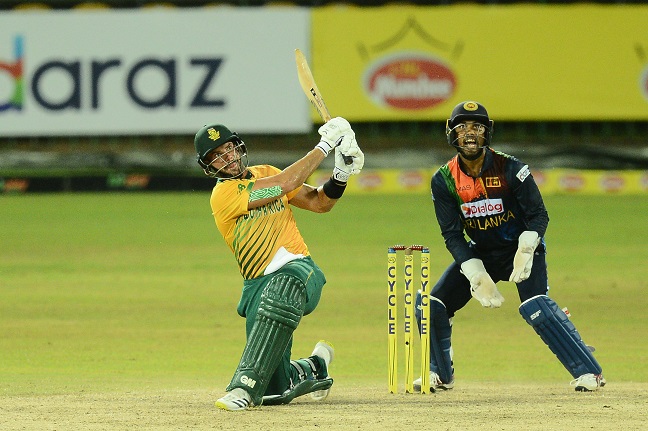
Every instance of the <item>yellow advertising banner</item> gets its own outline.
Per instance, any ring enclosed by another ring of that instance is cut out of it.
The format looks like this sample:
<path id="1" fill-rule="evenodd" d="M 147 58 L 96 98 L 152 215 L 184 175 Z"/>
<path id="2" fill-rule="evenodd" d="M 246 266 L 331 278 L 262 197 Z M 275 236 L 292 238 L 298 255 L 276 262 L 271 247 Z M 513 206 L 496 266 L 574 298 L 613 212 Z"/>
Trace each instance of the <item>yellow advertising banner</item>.
<path id="1" fill-rule="evenodd" d="M 543 195 L 569 194 L 588 195 L 648 195 L 648 171 L 629 170 L 619 171 L 593 170 L 550 169 L 546 170 L 532 170 L 532 174 L 540 190 Z M 409 193 L 430 194 L 430 181 L 436 169 L 414 169 L 410 170 L 388 169 L 365 169 L 359 175 L 350 177 L 347 188 L 347 193 L 378 194 L 404 194 Z M 314 185 L 321 185 L 330 178 L 330 170 L 319 170 L 307 181 Z"/>
<path id="2" fill-rule="evenodd" d="M 330 111 L 353 121 L 408 120 L 437 120 L 447 118 L 453 106 L 464 100 L 477 100 L 485 105 L 494 120 L 648 120 L 648 6 L 575 4 L 571 5 L 459 5 L 432 7 L 397 5 L 374 8 L 334 6 L 313 9 L 312 69 Z"/>

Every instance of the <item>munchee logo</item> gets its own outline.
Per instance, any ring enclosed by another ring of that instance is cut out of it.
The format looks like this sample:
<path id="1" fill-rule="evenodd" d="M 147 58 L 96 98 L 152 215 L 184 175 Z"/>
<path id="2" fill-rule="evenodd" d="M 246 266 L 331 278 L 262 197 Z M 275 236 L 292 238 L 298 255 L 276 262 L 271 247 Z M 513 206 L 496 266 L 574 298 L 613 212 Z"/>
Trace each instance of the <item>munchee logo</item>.
<path id="1" fill-rule="evenodd" d="M 640 76 L 639 82 L 639 86 L 641 90 L 643 96 L 647 101 L 648 99 L 648 64 L 644 69 Z"/>
<path id="2" fill-rule="evenodd" d="M 8 62 L 0 60 L 0 84 L 3 82 L 9 82 L 9 85 L 0 85 L 0 88 L 4 87 L 10 90 L 8 93 L 0 92 L 0 112 L 9 110 L 10 109 L 21 110 L 23 106 L 23 38 L 17 35 L 14 41 L 14 58 L 13 62 Z"/>
<path id="3" fill-rule="evenodd" d="M 500 214 L 504 212 L 504 206 L 501 199 L 485 199 L 477 201 L 461 204 L 461 209 L 464 216 L 468 218 L 480 217 L 490 215 Z"/>
<path id="4" fill-rule="evenodd" d="M 399 53 L 381 58 L 369 66 L 363 77 L 363 86 L 366 92 L 375 103 L 381 106 L 412 111 L 431 108 L 448 100 L 453 96 L 457 84 L 455 74 L 443 61 L 422 53 Z"/>
<path id="5" fill-rule="evenodd" d="M 647 102 L 648 100 L 648 54 L 644 46 L 640 43 L 636 43 L 634 47 L 637 56 L 640 63 L 644 65 L 643 69 L 640 73 L 638 78 L 638 82 L 639 90 L 642 95 Z"/>

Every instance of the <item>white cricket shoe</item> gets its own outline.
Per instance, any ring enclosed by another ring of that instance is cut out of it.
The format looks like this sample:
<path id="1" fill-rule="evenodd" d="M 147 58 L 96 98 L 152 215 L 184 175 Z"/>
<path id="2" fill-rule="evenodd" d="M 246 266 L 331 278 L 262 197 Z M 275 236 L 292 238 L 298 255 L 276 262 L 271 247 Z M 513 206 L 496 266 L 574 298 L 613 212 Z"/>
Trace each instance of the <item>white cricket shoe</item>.
<path id="1" fill-rule="evenodd" d="M 575 390 L 582 392 L 594 391 L 601 387 L 605 386 L 606 381 L 602 374 L 595 374 L 589 373 L 579 376 L 578 378 L 571 381 L 570 385 L 575 387 Z"/>
<path id="2" fill-rule="evenodd" d="M 238 411 L 245 410 L 249 407 L 253 406 L 250 395 L 249 396 L 248 392 L 241 388 L 235 388 L 224 396 L 216 401 L 215 405 L 219 408 L 230 411 Z"/>
<path id="3" fill-rule="evenodd" d="M 454 388 L 454 375 L 449 383 L 443 383 L 440 378 L 438 374 L 430 370 L 429 383 L 430 381 L 430 391 L 435 392 L 438 390 L 448 390 Z M 421 391 L 422 378 L 420 376 L 418 379 L 414 380 L 413 385 L 414 391 Z"/>
<path id="4" fill-rule="evenodd" d="M 332 345 L 324 340 L 320 340 L 316 345 L 310 356 L 317 356 L 323 359 L 327 367 L 327 373 L 330 364 L 333 360 L 334 356 L 334 349 Z M 322 401 L 327 398 L 330 392 L 330 388 L 328 389 L 315 391 L 310 394 L 311 399 L 315 401 Z M 330 379 L 330 373 L 329 376 Z"/>

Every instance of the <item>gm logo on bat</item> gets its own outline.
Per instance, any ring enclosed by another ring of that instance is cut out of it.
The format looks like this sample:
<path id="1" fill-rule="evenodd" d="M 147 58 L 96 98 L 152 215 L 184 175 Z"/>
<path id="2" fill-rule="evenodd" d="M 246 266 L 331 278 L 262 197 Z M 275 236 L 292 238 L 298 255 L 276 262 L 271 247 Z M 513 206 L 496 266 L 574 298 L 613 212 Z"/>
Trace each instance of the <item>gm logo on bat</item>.
<path id="1" fill-rule="evenodd" d="M 208 95 L 218 76 L 219 71 L 224 61 L 222 57 L 204 57 L 190 58 L 186 64 L 180 64 L 176 59 L 142 58 L 131 65 L 125 66 L 119 57 L 88 61 L 55 59 L 37 65 L 30 77 L 24 77 L 24 67 L 25 62 L 24 41 L 22 36 L 16 36 L 14 40 L 14 59 L 7 61 L 0 58 L 0 115 L 3 111 L 23 109 L 26 95 L 25 86 L 29 87 L 34 102 L 44 109 L 50 111 L 79 110 L 83 104 L 88 104 L 92 110 L 97 110 L 101 107 L 102 79 L 110 74 L 119 73 L 125 76 L 124 87 L 128 98 L 135 104 L 147 109 L 153 109 L 175 107 L 180 103 L 186 103 L 190 108 L 219 107 L 226 106 L 223 98 L 210 98 Z M 177 85 L 178 70 L 182 68 L 196 68 L 202 71 L 201 80 L 195 84 L 194 91 L 186 97 L 186 102 L 180 102 Z M 137 78 L 153 72 L 161 76 L 164 83 L 158 94 L 152 96 L 138 87 L 137 83 L 143 80 Z M 52 97 L 47 90 L 53 76 L 66 78 L 70 83 L 64 96 Z M 9 86 L 5 86 L 2 82 L 9 82 Z M 2 87 L 9 88 L 7 92 Z"/>

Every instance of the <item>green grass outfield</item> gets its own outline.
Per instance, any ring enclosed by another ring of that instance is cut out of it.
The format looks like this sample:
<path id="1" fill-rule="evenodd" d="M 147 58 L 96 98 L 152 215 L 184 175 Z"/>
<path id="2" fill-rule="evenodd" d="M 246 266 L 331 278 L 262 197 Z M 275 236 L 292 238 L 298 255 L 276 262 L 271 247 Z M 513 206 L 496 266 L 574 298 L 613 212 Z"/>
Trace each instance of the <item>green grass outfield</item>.
<path id="1" fill-rule="evenodd" d="M 33 194 L 0 196 L 0 395 L 57 394 L 176 389 L 224 389 L 237 363 L 244 343 L 244 322 L 235 312 L 242 284 L 233 258 L 216 229 L 208 206 L 209 193 L 107 193 L 103 194 Z M 434 219 L 431 201 L 427 195 L 372 196 L 348 195 L 330 214 L 318 215 L 296 210 L 300 227 L 313 256 L 329 278 L 318 310 L 303 320 L 295 336 L 294 356 L 307 356 L 316 341 L 323 337 L 335 344 L 337 356 L 332 368 L 336 380 L 386 385 L 386 246 L 396 243 L 422 243 L 431 247 L 431 268 L 434 280 L 450 261 Z M 547 236 L 551 295 L 561 306 L 570 308 L 573 321 L 587 343 L 594 346 L 609 382 L 648 382 L 647 302 L 648 232 L 648 200 L 642 196 L 609 197 L 553 196 L 545 198 L 551 219 Z M 476 382 L 553 382 L 564 386 L 571 378 L 516 311 L 519 301 L 512 282 L 498 285 L 506 300 L 501 310 L 484 309 L 474 300 L 454 318 L 455 363 L 458 379 Z"/>

